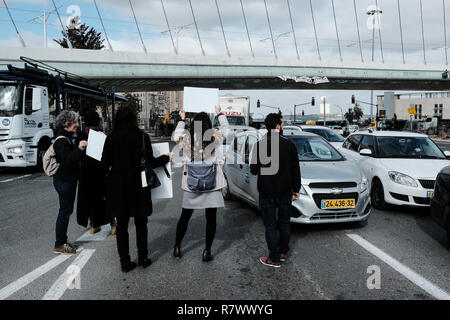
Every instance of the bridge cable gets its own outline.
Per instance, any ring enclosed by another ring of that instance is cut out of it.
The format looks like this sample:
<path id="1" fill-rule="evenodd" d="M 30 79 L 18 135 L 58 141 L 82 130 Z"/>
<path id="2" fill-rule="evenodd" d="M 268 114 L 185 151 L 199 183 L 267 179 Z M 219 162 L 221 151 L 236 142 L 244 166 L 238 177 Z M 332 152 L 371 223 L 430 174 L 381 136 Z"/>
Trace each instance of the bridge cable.
<path id="1" fill-rule="evenodd" d="M 243 16 L 247 33 L 249 43 L 252 57 L 254 58 L 255 56 L 253 50 L 251 41 L 249 31 L 246 17 L 245 12 L 243 5 L 243 4 L 242 0 L 240 0 Z"/>
<path id="2" fill-rule="evenodd" d="M 12 23 L 14 27 L 19 38 L 20 42 L 22 46 L 22 47 L 26 47 L 25 43 L 17 27 L 9 9 L 5 0 L 3 0 L 3 2 L 6 8 Z"/>
<path id="3" fill-rule="evenodd" d="M 198 27 L 194 12 L 191 0 L 188 0 L 188 1 L 190 5 L 191 10 L 194 22 L 196 29 L 197 34 L 201 49 L 203 57 L 204 55 L 205 57 L 205 52 L 203 48 L 202 42 L 200 36 Z"/>
<path id="4" fill-rule="evenodd" d="M 135 22 L 139 35 L 143 48 L 144 51 L 147 55 L 147 50 L 143 40 L 142 36 L 138 23 L 134 10 L 131 0 L 129 0 L 130 7 L 132 11 Z"/>
<path id="5" fill-rule="evenodd" d="M 331 0 L 332 4 L 334 20 L 336 32 L 336 34 L 338 46 L 340 58 L 341 63 L 343 60 L 343 58 L 341 49 L 339 36 L 337 22 L 335 9 L 334 0 Z"/>
<path id="6" fill-rule="evenodd" d="M 172 33 L 168 19 L 165 8 L 163 1 L 164 0 L 161 0 L 161 4 L 163 9 L 163 11 L 167 25 L 169 34 L 171 38 L 172 44 L 176 55 L 178 55 L 178 50 L 175 45 Z"/>
<path id="7" fill-rule="evenodd" d="M 420 0 L 420 4 L 421 18 L 422 38 L 423 50 L 424 59 L 424 63 L 425 65 L 427 64 L 426 60 L 425 45 L 425 41 L 424 26 L 423 15 L 422 0 Z"/>
<path id="8" fill-rule="evenodd" d="M 319 44 L 318 40 L 316 27 L 315 22 L 313 9 L 312 4 L 312 2 L 313 1 L 309 0 L 313 24 L 315 35 L 316 44 L 317 48 L 318 57 L 321 62 L 322 59 L 320 53 Z"/>
<path id="9" fill-rule="evenodd" d="M 292 15 L 292 14 L 290 6 L 290 2 L 291 1 L 287 0 L 287 2 L 289 14 L 292 30 L 293 37 L 296 51 L 297 59 L 299 60 L 300 58 L 296 37 L 294 26 Z"/>
<path id="10" fill-rule="evenodd" d="M 224 29 L 222 19 L 220 12 L 220 11 L 217 0 L 215 0 L 215 2 L 218 14 L 221 27 L 223 36 L 228 57 L 232 57 L 231 56 L 227 41 Z"/>
<path id="11" fill-rule="evenodd" d="M 96 0 L 93 0 L 99 17 L 101 24 L 103 28 L 108 45 L 110 51 L 113 51 L 111 44 L 104 25 L 100 12 L 97 5 Z"/>
<path id="12" fill-rule="evenodd" d="M 278 58 L 277 55 L 276 51 L 275 44 L 273 36 L 273 32 L 272 31 L 270 19 L 268 11 L 267 4 L 266 0 L 264 0 L 265 7 L 267 19 L 268 21 L 269 29 L 271 37 L 273 48 L 275 60 L 276 59 Z"/>
<path id="13" fill-rule="evenodd" d="M 72 44 L 69 38 L 68 32 L 66 32 L 62 23 L 61 17 L 60 16 L 59 11 L 54 1 L 55 0 L 52 0 L 52 2 L 54 6 L 56 12 L 62 29 L 62 33 L 64 37 L 65 36 L 67 42 L 70 49 L 74 49 L 73 48 Z"/>
<path id="14" fill-rule="evenodd" d="M 357 30 L 359 46 L 361 58 L 361 62 L 364 63 L 362 48 L 360 33 L 359 24 L 358 20 L 356 4 L 356 0 L 353 0 L 354 4 L 355 17 Z"/>
<path id="15" fill-rule="evenodd" d="M 383 65 L 385 61 L 384 60 L 383 46 L 382 43 L 381 31 L 380 14 L 382 13 L 377 13 L 376 16 L 378 23 L 378 28 L 380 44 L 380 49 L 382 61 Z M 378 0 L 376 0 L 376 5 L 378 11 Z"/>
<path id="16" fill-rule="evenodd" d="M 445 49 L 446 65 L 448 65 L 448 56 L 447 39 L 446 22 L 446 14 L 445 10 L 446 10 L 445 4 L 445 0 L 443 0 L 443 6 L 444 24 L 444 35 Z"/>
<path id="17" fill-rule="evenodd" d="M 400 32 L 401 42 L 402 50 L 403 64 L 405 64 L 405 54 L 404 50 L 403 33 L 402 26 L 401 13 L 400 4 L 400 0 L 397 0 L 398 6 L 398 12 L 399 20 Z"/>

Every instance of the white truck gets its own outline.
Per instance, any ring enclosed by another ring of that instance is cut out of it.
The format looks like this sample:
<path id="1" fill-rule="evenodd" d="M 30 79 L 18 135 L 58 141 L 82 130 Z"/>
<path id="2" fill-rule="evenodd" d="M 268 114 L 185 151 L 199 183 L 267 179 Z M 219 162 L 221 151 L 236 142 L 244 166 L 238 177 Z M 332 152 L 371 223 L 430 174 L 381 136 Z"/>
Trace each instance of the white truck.
<path id="1" fill-rule="evenodd" d="M 51 127 L 49 101 L 50 94 L 61 99 L 55 99 L 55 116 L 61 110 L 60 105 L 62 99 L 62 109 L 66 109 L 68 96 L 73 96 L 93 99 L 104 102 L 108 93 L 102 88 L 96 87 L 84 81 L 70 77 L 65 74 L 52 74 L 35 66 L 31 67 L 27 65 L 23 68 L 19 68 L 8 65 L 8 70 L 0 70 L 0 167 L 35 167 L 40 168 L 42 164 L 42 156 L 51 144 L 55 132 Z"/>
<path id="2" fill-rule="evenodd" d="M 227 96 L 219 96 L 219 102 L 222 112 L 224 112 L 230 125 L 235 126 L 249 126 L 250 97 L 246 96 L 233 96 L 229 95 Z M 219 125 L 217 119 L 215 119 L 214 124 L 215 127 Z"/>

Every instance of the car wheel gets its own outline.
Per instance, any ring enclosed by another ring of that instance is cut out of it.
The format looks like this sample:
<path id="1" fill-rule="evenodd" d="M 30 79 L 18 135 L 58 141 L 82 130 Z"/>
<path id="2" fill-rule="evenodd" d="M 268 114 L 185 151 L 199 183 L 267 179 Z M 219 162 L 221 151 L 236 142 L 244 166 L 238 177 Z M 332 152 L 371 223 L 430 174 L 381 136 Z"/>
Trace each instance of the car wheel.
<path id="1" fill-rule="evenodd" d="M 228 180 L 225 175 L 224 175 L 226 183 L 226 187 L 222 188 L 222 193 L 224 200 L 228 201 L 232 200 L 232 196 L 230 190 Z"/>
<path id="2" fill-rule="evenodd" d="M 384 190 L 382 184 L 380 180 L 377 179 L 373 181 L 371 188 L 371 203 L 374 208 L 381 210 L 386 209 L 386 203 L 384 197 Z"/>

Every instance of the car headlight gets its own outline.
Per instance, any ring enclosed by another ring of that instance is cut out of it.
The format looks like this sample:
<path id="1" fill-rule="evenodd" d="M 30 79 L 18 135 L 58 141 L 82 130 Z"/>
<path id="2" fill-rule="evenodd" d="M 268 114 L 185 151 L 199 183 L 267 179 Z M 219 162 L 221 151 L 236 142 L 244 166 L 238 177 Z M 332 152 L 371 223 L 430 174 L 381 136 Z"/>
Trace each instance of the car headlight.
<path id="1" fill-rule="evenodd" d="M 20 154 L 22 151 L 22 147 L 17 147 L 13 148 L 9 148 L 8 150 L 8 153 L 16 154 Z"/>
<path id="2" fill-rule="evenodd" d="M 300 191 L 300 195 L 307 195 L 306 191 L 303 186 L 302 184 Z"/>
<path id="3" fill-rule="evenodd" d="M 365 192 L 363 191 L 367 190 L 368 186 L 368 180 L 364 177 L 363 176 L 361 183 L 361 192 Z"/>
<path id="4" fill-rule="evenodd" d="M 391 180 L 396 183 L 413 187 L 418 187 L 418 186 L 415 180 L 409 176 L 398 172 L 393 171 L 389 171 L 388 174 Z"/>

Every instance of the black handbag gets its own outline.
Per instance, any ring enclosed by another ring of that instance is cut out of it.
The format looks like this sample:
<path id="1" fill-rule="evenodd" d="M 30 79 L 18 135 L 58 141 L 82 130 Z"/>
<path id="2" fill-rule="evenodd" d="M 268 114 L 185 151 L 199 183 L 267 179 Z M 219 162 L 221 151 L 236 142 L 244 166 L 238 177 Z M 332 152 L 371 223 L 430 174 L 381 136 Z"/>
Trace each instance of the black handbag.
<path id="1" fill-rule="evenodd" d="M 150 165 L 147 156 L 145 145 L 145 136 L 143 133 L 142 137 L 143 149 L 143 155 L 141 158 L 141 168 L 145 173 L 146 178 L 147 182 L 147 186 L 153 189 L 158 187 L 161 186 L 161 183 L 153 169 Z"/>

